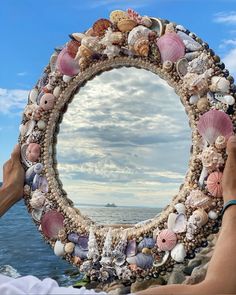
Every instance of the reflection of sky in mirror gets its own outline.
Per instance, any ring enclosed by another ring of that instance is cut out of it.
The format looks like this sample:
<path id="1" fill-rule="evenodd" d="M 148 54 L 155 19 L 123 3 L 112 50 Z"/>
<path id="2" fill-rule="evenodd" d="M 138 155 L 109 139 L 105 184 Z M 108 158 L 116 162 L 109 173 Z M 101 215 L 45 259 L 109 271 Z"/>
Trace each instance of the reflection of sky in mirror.
<path id="1" fill-rule="evenodd" d="M 58 168 L 63 187 L 75 204 L 104 204 L 113 202 L 118 205 L 145 206 L 161 207 L 166 206 L 171 199 L 178 191 L 179 186 L 183 182 L 187 167 L 189 155 L 191 133 L 185 112 L 179 98 L 165 81 L 148 71 L 134 68 L 122 68 L 106 72 L 90 81 L 76 94 L 63 119 L 58 137 L 57 151 L 58 159 Z"/>

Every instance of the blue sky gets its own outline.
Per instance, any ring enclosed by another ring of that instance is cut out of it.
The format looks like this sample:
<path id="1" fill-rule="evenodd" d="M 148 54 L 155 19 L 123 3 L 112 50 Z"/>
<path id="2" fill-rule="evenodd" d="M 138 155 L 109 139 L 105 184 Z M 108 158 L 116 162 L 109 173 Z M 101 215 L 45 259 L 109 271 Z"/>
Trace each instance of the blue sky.
<path id="1" fill-rule="evenodd" d="M 18 129 L 22 111 L 27 100 L 28 91 L 33 87 L 49 60 L 54 48 L 63 44 L 68 41 L 68 34 L 75 32 L 81 32 L 88 29 L 98 18 L 108 18 L 111 10 L 132 8 L 137 10 L 142 15 L 146 15 L 168 19 L 184 26 L 207 42 L 210 46 L 225 62 L 231 73 L 236 77 L 236 0 L 207 0 L 203 1 L 185 0 L 187 1 L 175 0 L 117 1 L 109 0 L 91 1 L 93 0 L 79 1 L 45 0 L 41 1 L 25 0 L 0 0 L 0 34 L 1 38 L 0 57 L 1 64 L 0 77 L 0 125 L 1 145 L 0 161 L 1 167 L 8 158 L 18 136 Z"/>

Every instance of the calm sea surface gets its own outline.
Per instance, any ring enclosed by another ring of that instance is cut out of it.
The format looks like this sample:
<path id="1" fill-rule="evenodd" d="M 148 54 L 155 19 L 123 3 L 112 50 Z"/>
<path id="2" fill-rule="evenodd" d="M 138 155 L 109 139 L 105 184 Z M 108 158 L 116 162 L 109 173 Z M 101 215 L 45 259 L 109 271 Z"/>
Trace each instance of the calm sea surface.
<path id="1" fill-rule="evenodd" d="M 4 273 L 5 266 L 9 265 L 15 269 L 20 275 L 34 275 L 40 278 L 51 277 L 58 281 L 61 286 L 65 286 L 70 285 L 79 279 L 78 276 L 72 277 L 67 273 L 71 273 L 76 270 L 72 265 L 55 256 L 50 246 L 45 243 L 34 224 L 25 207 L 23 201 L 21 201 L 10 209 L 0 220 L 0 272 Z M 81 210 L 83 214 L 87 214 L 99 223 L 134 223 L 151 218 L 158 214 L 159 210 L 155 208 L 139 208 L 119 207 L 115 208 L 93 207 L 82 206 Z"/>

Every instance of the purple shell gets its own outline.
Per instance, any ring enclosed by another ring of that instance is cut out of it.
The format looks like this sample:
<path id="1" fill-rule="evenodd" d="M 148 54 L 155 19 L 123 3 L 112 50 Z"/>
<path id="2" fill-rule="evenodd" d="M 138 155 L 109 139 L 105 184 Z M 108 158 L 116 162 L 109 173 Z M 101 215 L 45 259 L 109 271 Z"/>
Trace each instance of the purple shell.
<path id="1" fill-rule="evenodd" d="M 135 240 L 130 240 L 128 243 L 126 250 L 126 256 L 128 257 L 135 256 L 137 252 L 137 245 Z"/>
<path id="2" fill-rule="evenodd" d="M 59 54 L 57 60 L 57 67 L 61 74 L 67 75 L 70 76 L 74 76 L 78 74 L 79 72 L 79 65 L 68 53 L 66 48 L 64 48 Z"/>
<path id="3" fill-rule="evenodd" d="M 79 235 L 75 233 L 71 233 L 68 235 L 68 239 L 71 243 L 72 242 L 76 244 L 78 243 Z"/>
<path id="4" fill-rule="evenodd" d="M 41 192 L 46 193 L 48 192 L 48 182 L 46 178 L 37 174 L 34 177 L 33 181 L 32 188 L 33 191 L 37 189 L 41 190 Z"/>
<path id="5" fill-rule="evenodd" d="M 26 184 L 30 185 L 32 183 L 35 176 L 37 174 L 41 173 L 43 169 L 43 165 L 40 163 L 38 163 L 32 166 L 28 169 L 27 170 L 25 174 L 25 180 Z"/>
<path id="6" fill-rule="evenodd" d="M 45 213 L 41 220 L 41 225 L 43 234 L 47 237 L 50 238 L 57 238 L 58 233 L 63 227 L 64 216 L 59 212 L 55 210 L 52 210 Z"/>
<path id="7" fill-rule="evenodd" d="M 147 269 L 152 268 L 154 259 L 151 255 L 146 255 L 142 253 L 140 253 L 135 256 L 127 258 L 127 262 L 130 264 L 136 264 L 139 268 L 143 269 Z"/>
<path id="8" fill-rule="evenodd" d="M 148 248 L 151 249 L 155 246 L 155 242 L 153 238 L 145 238 L 139 243 L 138 248 L 139 252 L 140 251 L 144 248 Z"/>
<path id="9" fill-rule="evenodd" d="M 87 258 L 88 250 L 86 250 L 82 249 L 79 245 L 76 245 L 74 249 L 73 255 L 82 258 L 80 259 L 85 259 Z"/>
<path id="10" fill-rule="evenodd" d="M 79 236 L 78 240 L 78 244 L 81 248 L 83 250 L 87 251 L 88 249 L 88 237 L 86 236 Z"/>

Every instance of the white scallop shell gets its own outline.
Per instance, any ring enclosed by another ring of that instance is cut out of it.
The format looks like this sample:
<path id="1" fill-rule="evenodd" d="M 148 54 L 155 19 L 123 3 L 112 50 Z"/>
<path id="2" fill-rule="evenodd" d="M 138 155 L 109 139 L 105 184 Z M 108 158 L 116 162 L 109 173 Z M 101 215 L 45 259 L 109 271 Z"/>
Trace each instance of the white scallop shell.
<path id="1" fill-rule="evenodd" d="M 64 245 L 61 241 L 57 240 L 54 246 L 54 254 L 57 256 L 63 256 L 65 255 L 64 246 Z"/>
<path id="2" fill-rule="evenodd" d="M 183 262 L 186 256 L 186 251 L 183 244 L 180 243 L 176 245 L 171 251 L 171 255 L 172 259 L 176 260 L 175 261 L 180 263 Z"/>
<path id="3" fill-rule="evenodd" d="M 37 98 L 39 93 L 37 88 L 33 88 L 30 92 L 29 95 L 29 99 L 32 103 L 36 104 L 37 102 Z"/>

